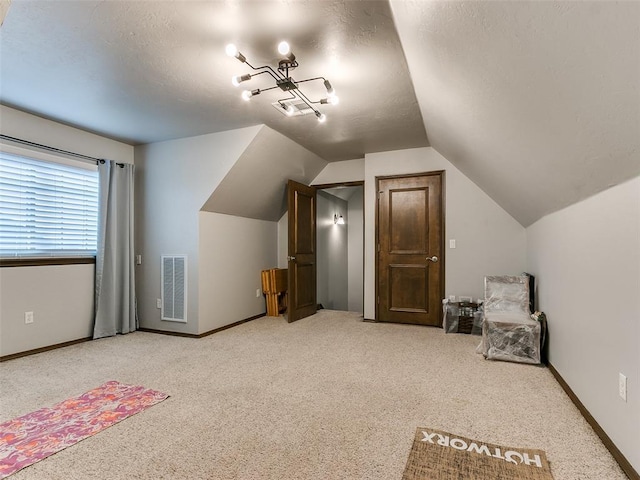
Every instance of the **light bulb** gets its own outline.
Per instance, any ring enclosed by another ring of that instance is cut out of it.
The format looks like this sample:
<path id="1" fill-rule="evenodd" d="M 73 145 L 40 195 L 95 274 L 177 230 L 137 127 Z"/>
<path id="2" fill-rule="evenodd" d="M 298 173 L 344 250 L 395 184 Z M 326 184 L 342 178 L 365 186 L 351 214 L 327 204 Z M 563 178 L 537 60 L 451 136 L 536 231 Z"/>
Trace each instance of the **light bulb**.
<path id="1" fill-rule="evenodd" d="M 331 84 L 328 80 L 325 79 L 324 82 L 325 87 L 327 91 L 327 92 L 330 96 L 335 94 L 335 92 Z"/>
<path id="2" fill-rule="evenodd" d="M 286 114 L 289 116 L 292 116 L 294 113 L 294 108 L 290 105 L 289 105 L 285 107 Z"/>
<path id="3" fill-rule="evenodd" d="M 231 43 L 227 45 L 225 49 L 226 54 L 231 57 L 236 57 L 238 53 L 238 49 L 237 48 L 234 44 Z"/>
<path id="4" fill-rule="evenodd" d="M 240 83 L 251 79 L 251 75 L 250 74 L 246 74 L 244 75 L 239 75 L 232 77 L 232 84 L 237 87 Z"/>
<path id="5" fill-rule="evenodd" d="M 323 114 L 318 113 L 320 112 L 316 112 L 316 115 L 319 123 L 324 123 L 326 120 L 326 116 Z"/>
<path id="6" fill-rule="evenodd" d="M 253 96 L 258 95 L 262 92 L 261 91 L 260 89 L 255 89 L 250 91 L 248 90 L 243 91 L 241 95 L 244 100 L 247 101 Z"/>
<path id="7" fill-rule="evenodd" d="M 228 44 L 225 49 L 226 54 L 231 57 L 234 57 L 240 61 L 240 62 L 245 63 L 246 61 L 246 57 L 245 57 L 238 51 L 237 47 L 233 44 Z"/>
<path id="8" fill-rule="evenodd" d="M 323 104 L 339 105 L 339 97 L 335 96 L 336 95 L 332 95 L 327 98 L 321 99 L 320 103 Z"/>
<path id="9" fill-rule="evenodd" d="M 279 43 L 278 48 L 278 52 L 282 55 L 288 55 L 290 52 L 290 48 L 289 44 L 285 41 L 283 41 Z"/>

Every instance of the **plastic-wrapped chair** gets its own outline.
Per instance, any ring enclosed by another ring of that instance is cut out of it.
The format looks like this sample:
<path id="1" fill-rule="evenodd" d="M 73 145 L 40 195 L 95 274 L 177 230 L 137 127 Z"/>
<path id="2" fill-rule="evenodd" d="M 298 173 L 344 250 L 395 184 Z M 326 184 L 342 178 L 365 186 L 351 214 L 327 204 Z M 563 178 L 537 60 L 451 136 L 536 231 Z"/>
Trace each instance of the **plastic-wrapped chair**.
<path id="1" fill-rule="evenodd" d="M 481 350 L 487 359 L 501 360 L 534 364 L 540 364 L 541 327 L 539 322 L 531 318 L 529 304 L 529 276 L 486 276 L 485 281 L 485 295 Z"/>

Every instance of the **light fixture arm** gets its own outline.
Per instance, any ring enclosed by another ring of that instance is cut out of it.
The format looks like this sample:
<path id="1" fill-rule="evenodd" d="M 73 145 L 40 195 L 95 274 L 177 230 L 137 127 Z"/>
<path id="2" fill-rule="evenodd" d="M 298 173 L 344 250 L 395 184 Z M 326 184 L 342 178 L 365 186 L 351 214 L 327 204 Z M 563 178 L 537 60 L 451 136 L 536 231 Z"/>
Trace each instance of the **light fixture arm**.
<path id="1" fill-rule="evenodd" d="M 260 72 L 252 75 L 252 76 L 256 76 L 262 73 L 267 73 L 269 74 L 276 80 L 284 79 L 285 77 L 271 67 L 267 65 L 259 67 L 254 67 L 248 62 L 243 62 L 248 65 L 251 68 L 256 71 L 260 71 Z"/>
<path id="2" fill-rule="evenodd" d="M 274 86 L 272 87 L 261 89 L 261 93 L 262 92 L 273 90 L 279 87 L 275 86 Z"/>
<path id="3" fill-rule="evenodd" d="M 311 109 L 312 109 L 318 118 L 320 118 L 321 113 L 311 104 L 315 103 L 319 103 L 317 102 L 313 102 L 306 97 L 300 90 L 297 90 L 293 93 L 299 98 Z"/>
<path id="4" fill-rule="evenodd" d="M 290 94 L 290 97 L 278 99 L 277 101 L 283 108 L 287 108 L 286 107 L 282 102 L 298 98 L 290 91 L 287 92 Z"/>
<path id="5" fill-rule="evenodd" d="M 315 78 L 303 79 L 305 80 L 296 81 L 296 83 L 303 83 L 317 80 L 321 80 L 325 81 L 327 80 L 323 77 L 313 77 Z"/>

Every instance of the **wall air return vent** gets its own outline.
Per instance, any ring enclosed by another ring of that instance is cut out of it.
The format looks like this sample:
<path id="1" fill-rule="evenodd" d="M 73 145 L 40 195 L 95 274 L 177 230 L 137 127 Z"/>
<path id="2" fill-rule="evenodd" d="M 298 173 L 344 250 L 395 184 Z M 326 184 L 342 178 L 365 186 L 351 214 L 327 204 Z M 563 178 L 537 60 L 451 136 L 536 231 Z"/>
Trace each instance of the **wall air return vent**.
<path id="1" fill-rule="evenodd" d="M 286 116 L 298 116 L 316 113 L 309 107 L 303 102 L 297 98 L 295 99 L 291 99 L 283 100 L 279 102 L 273 102 L 272 106 L 281 113 Z"/>
<path id="2" fill-rule="evenodd" d="M 186 301 L 187 297 L 187 255 L 161 255 L 161 272 L 162 284 L 161 299 L 162 303 L 161 316 L 161 320 L 173 321 L 187 323 Z"/>

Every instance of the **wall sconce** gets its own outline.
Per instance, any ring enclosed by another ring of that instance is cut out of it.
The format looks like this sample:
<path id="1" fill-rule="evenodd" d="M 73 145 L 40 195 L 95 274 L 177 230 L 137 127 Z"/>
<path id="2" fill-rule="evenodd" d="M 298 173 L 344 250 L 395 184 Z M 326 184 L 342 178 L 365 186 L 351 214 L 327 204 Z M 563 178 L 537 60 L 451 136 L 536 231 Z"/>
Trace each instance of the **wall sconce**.
<path id="1" fill-rule="evenodd" d="M 345 221 L 342 215 L 338 216 L 337 214 L 334 214 L 334 224 L 343 225 L 345 224 Z"/>

